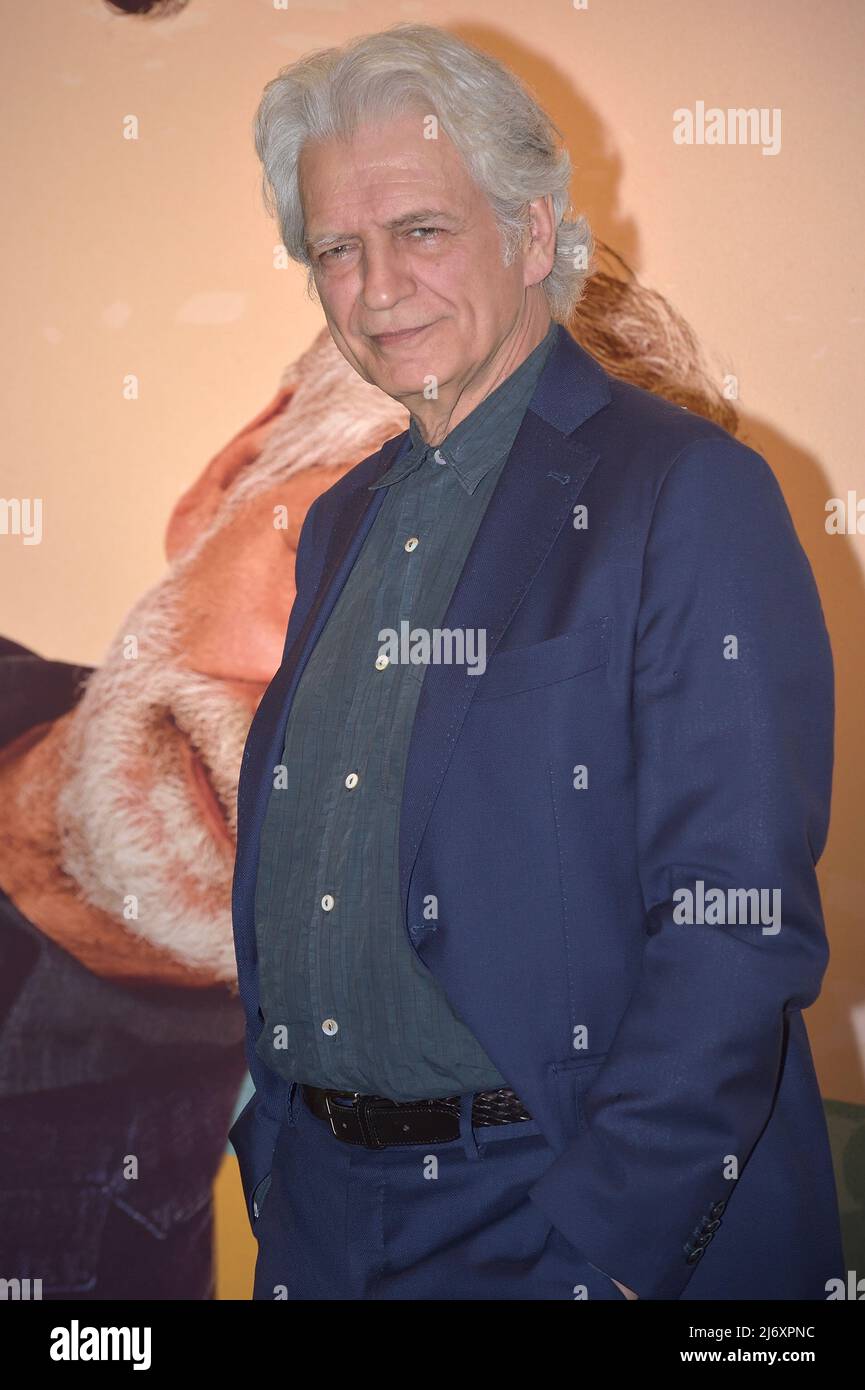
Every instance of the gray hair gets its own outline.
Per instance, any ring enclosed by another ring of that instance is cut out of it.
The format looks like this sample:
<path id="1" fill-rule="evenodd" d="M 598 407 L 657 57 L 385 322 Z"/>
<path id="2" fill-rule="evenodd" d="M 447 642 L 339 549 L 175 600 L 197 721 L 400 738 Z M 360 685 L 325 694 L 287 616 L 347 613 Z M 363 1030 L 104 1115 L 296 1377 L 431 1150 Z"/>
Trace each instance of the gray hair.
<path id="1" fill-rule="evenodd" d="M 298 179 L 299 156 L 306 141 L 349 138 L 363 121 L 394 118 L 418 103 L 435 115 L 458 151 L 473 181 L 487 198 L 501 233 L 504 265 L 513 262 L 529 223 L 528 202 L 550 194 L 557 230 L 555 261 L 542 283 L 552 318 L 566 323 L 580 300 L 592 268 L 593 239 L 586 217 L 563 220 L 573 210 L 568 198 L 572 166 L 567 150 L 556 145 L 561 133 L 520 78 L 494 58 L 437 27 L 403 22 L 381 32 L 355 38 L 342 47 L 315 51 L 282 70 L 266 85 L 254 122 L 255 147 L 262 163 L 264 206 L 276 217 L 288 256 L 308 268 L 307 290 L 314 290 L 313 264 L 307 250 Z"/>

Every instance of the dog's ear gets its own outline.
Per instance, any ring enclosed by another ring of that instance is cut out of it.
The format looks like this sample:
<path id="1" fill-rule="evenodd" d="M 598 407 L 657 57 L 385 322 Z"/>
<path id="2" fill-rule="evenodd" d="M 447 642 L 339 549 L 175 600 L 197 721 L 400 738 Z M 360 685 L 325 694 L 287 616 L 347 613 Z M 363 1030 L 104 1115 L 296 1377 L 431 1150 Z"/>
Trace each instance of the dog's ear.
<path id="1" fill-rule="evenodd" d="M 166 527 L 165 548 L 169 561 L 184 550 L 210 523 L 222 502 L 225 491 L 235 482 L 242 470 L 256 462 L 277 420 L 287 408 L 295 390 L 294 386 L 282 386 L 267 406 L 242 429 L 212 458 L 196 481 L 181 496 L 172 511 Z"/>

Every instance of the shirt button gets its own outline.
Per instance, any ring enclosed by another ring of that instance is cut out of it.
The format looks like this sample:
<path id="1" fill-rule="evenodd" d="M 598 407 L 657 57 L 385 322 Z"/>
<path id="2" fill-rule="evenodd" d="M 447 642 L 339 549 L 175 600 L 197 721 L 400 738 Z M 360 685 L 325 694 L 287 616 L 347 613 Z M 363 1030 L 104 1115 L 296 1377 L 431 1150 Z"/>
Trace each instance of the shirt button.
<path id="1" fill-rule="evenodd" d="M 389 663 L 389 659 L 387 655 L 383 653 L 380 653 L 375 660 L 375 668 L 382 671 Z"/>
<path id="2" fill-rule="evenodd" d="M 413 536 L 406 541 L 404 545 L 404 549 L 407 553 L 413 551 L 419 543 L 418 538 Z"/>
<path id="3" fill-rule="evenodd" d="M 443 465 L 447 463 L 447 460 L 443 456 L 440 451 L 441 450 L 436 449 L 434 455 L 435 460 L 438 464 Z"/>
<path id="4" fill-rule="evenodd" d="M 329 1018 L 324 1020 L 321 1026 L 324 1033 L 329 1036 L 335 1035 L 338 1031 L 338 1025 L 335 1019 Z"/>
<path id="5" fill-rule="evenodd" d="M 344 785 L 349 789 L 353 789 L 358 784 L 359 780 L 358 773 L 352 772 L 346 776 Z"/>
<path id="6" fill-rule="evenodd" d="M 329 911 L 333 908 L 335 901 L 334 896 L 327 894 L 321 898 L 321 906 L 324 911 Z"/>

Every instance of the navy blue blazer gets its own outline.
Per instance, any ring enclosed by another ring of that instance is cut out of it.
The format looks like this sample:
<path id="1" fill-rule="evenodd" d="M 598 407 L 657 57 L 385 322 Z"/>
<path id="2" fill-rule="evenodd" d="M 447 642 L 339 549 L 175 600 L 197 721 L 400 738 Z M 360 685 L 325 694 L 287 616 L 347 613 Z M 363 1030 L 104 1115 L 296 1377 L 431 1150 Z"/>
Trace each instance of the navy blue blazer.
<path id="1" fill-rule="evenodd" d="M 561 327 L 441 626 L 487 630 L 487 666 L 480 676 L 459 665 L 428 666 L 412 732 L 401 811 L 400 871 L 407 940 L 540 1126 L 554 1157 L 528 1195 L 590 1262 L 648 1299 L 822 1299 L 828 1279 L 843 1276 L 840 1223 L 824 1113 L 802 1013 L 818 996 L 829 955 L 815 870 L 827 836 L 833 757 L 833 667 L 818 591 L 775 476 L 761 456 L 709 421 L 611 376 Z M 270 1168 L 275 1138 L 295 1089 L 266 1068 L 254 1049 L 260 1032 L 254 900 L 261 829 L 296 685 L 385 495 L 367 489 L 410 444 L 407 431 L 356 466 L 312 504 L 298 541 L 297 586 L 281 663 L 252 720 L 240 771 L 233 915 L 240 988 L 248 1022 L 247 1059 L 257 1090 L 231 1130 L 247 1201 Z M 677 921 L 678 890 L 723 890 L 781 890 L 779 920 Z"/>

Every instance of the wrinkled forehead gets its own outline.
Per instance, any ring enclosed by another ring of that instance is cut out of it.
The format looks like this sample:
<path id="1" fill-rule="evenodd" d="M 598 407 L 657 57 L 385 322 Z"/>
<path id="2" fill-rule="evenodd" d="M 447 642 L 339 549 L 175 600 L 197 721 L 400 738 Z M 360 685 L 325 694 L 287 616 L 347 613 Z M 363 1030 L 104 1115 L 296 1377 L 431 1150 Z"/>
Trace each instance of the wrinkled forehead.
<path id="1" fill-rule="evenodd" d="M 351 228 L 329 225 L 329 218 L 352 206 L 379 200 L 391 216 L 406 219 L 412 216 L 457 213 L 466 200 L 479 195 L 459 152 L 431 107 L 420 106 L 397 116 L 362 122 L 349 138 L 311 139 L 304 142 L 298 162 L 298 187 L 305 225 L 305 243 L 308 254 L 327 240 L 345 234 Z"/>

